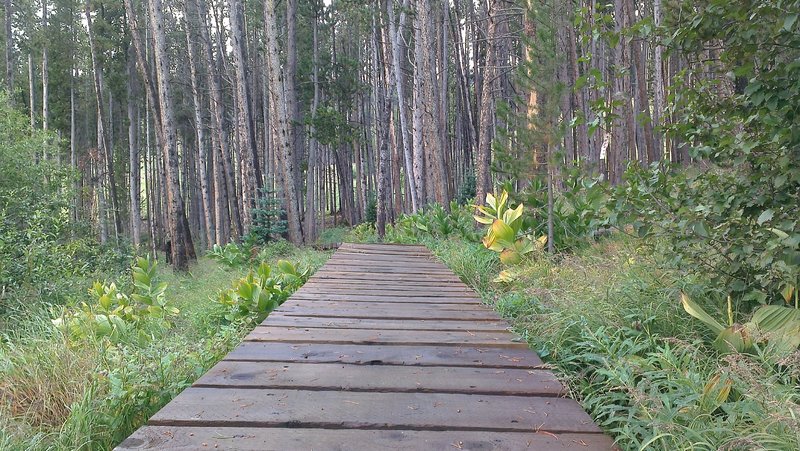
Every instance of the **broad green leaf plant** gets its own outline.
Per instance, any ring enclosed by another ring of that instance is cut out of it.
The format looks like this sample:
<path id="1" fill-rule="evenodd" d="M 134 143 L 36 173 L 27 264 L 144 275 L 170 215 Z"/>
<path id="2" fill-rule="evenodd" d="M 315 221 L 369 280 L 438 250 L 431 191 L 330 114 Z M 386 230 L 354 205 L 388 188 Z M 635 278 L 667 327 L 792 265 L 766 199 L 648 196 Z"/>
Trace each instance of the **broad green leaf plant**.
<path id="1" fill-rule="evenodd" d="M 234 283 L 232 288 L 221 293 L 217 301 L 230 309 L 224 317 L 231 322 L 242 319 L 257 323 L 263 321 L 276 308 L 286 301 L 290 295 L 305 283 L 309 275 L 309 271 L 299 269 L 288 261 L 281 260 L 276 264 L 277 271 L 273 272 L 273 268 L 263 261 L 259 267 Z"/>
<path id="2" fill-rule="evenodd" d="M 499 253 L 501 262 L 508 265 L 515 265 L 520 263 L 524 256 L 534 251 L 543 249 L 548 237 L 544 236 L 537 239 L 532 238 L 524 226 L 524 204 L 521 203 L 512 209 L 508 201 L 508 192 L 504 190 L 499 196 L 487 192 L 485 207 L 478 205 L 473 206 L 484 216 L 474 215 L 476 222 L 490 226 L 482 240 L 483 245 L 488 249 Z"/>
<path id="3" fill-rule="evenodd" d="M 55 327 L 64 332 L 73 340 L 108 338 L 117 343 L 124 338 L 128 338 L 146 341 L 151 334 L 147 333 L 147 323 L 167 328 L 171 327 L 170 319 L 180 313 L 178 309 L 170 305 L 165 295 L 167 284 L 157 280 L 157 263 L 149 258 L 137 257 L 131 268 L 133 288 L 129 294 L 120 291 L 114 283 L 107 284 L 96 281 L 88 291 L 94 303 L 81 302 L 77 310 L 71 311 L 67 309 L 58 317 L 52 320 Z"/>
<path id="4" fill-rule="evenodd" d="M 750 321 L 743 324 L 735 322 L 731 296 L 728 297 L 727 312 L 727 325 L 723 325 L 709 314 L 696 302 L 683 292 L 681 295 L 681 302 L 684 309 L 687 313 L 703 322 L 716 336 L 712 346 L 722 353 L 763 351 L 765 355 L 774 360 L 780 359 L 797 350 L 800 345 L 800 311 L 797 307 L 797 294 L 793 289 L 785 292 L 784 297 L 785 305 L 764 305 L 756 309 Z M 794 305 L 791 304 L 794 297 Z"/>

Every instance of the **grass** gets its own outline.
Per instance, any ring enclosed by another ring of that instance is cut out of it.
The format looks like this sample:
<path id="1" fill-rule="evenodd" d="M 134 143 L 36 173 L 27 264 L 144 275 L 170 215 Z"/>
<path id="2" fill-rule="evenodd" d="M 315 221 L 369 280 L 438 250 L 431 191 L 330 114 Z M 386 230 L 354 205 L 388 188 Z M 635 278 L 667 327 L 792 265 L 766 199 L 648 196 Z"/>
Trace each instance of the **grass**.
<path id="1" fill-rule="evenodd" d="M 116 343 L 107 340 L 76 342 L 68 342 L 63 335 L 52 327 L 50 310 L 42 299 L 31 299 L 18 305 L 29 305 L 27 311 L 20 307 L 15 310 L 16 325 L 7 327 L 0 342 L 0 450 L 42 450 L 109 449 L 121 441 L 240 342 L 250 328 L 245 321 L 231 323 L 225 320 L 223 307 L 214 301 L 218 294 L 247 272 L 248 267 L 231 267 L 203 256 L 186 274 L 176 274 L 164 267 L 159 267 L 159 279 L 168 283 L 167 297 L 181 312 L 171 328 L 160 330 L 158 336 L 141 342 L 135 340 Z M 259 249 L 257 260 L 272 263 L 284 258 L 316 271 L 331 253 L 291 246 L 283 241 Z"/>
<path id="2" fill-rule="evenodd" d="M 681 309 L 678 292 L 686 289 L 712 312 L 722 314 L 700 277 L 683 273 L 660 261 L 651 244 L 619 235 L 587 244 L 571 253 L 552 256 L 539 254 L 512 268 L 502 268 L 496 254 L 456 235 L 445 237 L 422 236 L 418 238 L 504 317 L 569 387 L 570 393 L 623 450 L 800 450 L 800 351 L 774 365 L 766 356 L 738 354 L 722 356 L 709 347 L 712 339 L 704 327 Z M 492 282 L 501 269 L 510 269 L 517 278 L 506 284 Z M 350 239 L 374 241 L 367 231 L 361 230 Z"/>

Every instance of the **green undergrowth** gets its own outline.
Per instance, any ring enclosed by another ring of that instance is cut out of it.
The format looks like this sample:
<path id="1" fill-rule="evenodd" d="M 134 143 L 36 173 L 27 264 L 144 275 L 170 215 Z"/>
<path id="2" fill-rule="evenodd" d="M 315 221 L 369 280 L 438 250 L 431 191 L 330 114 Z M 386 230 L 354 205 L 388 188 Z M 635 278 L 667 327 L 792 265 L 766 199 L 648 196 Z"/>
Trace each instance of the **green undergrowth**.
<path id="1" fill-rule="evenodd" d="M 681 290 L 690 293 L 714 314 L 721 314 L 718 300 L 708 293 L 703 280 L 685 274 L 658 260 L 658 253 L 638 240 L 617 234 L 556 257 L 537 252 L 514 268 L 515 279 L 507 284 L 492 281 L 503 268 L 495 253 L 460 236 L 438 237 L 427 236 L 391 241 L 423 243 L 502 315 L 556 373 L 591 416 L 625 450 L 749 450 L 754 449 L 787 450 L 800 449 L 800 392 L 796 389 L 800 372 L 800 354 L 796 353 L 775 365 L 758 355 L 738 354 L 721 355 L 709 345 L 713 340 L 702 323 L 691 318 L 682 309 L 679 299 Z M 363 229 L 354 239 L 374 241 Z"/>
<path id="2" fill-rule="evenodd" d="M 256 256 L 239 264 L 229 265 L 219 260 L 203 257 L 184 274 L 174 273 L 167 267 L 158 266 L 154 277 L 168 286 L 163 294 L 169 308 L 180 312 L 167 319 L 142 317 L 136 324 L 137 329 L 146 330 L 147 334 L 102 336 L 90 334 L 79 340 L 58 330 L 50 321 L 62 310 L 76 311 L 78 298 L 64 306 L 47 304 L 43 299 L 29 299 L 27 311 L 19 307 L 15 312 L 16 322 L 4 329 L 0 342 L 0 450 L 95 450 L 110 449 L 143 424 L 149 417 L 206 371 L 241 341 L 253 326 L 249 317 L 231 319 L 228 308 L 218 301 L 219 295 L 263 262 L 278 267 L 278 260 L 286 260 L 313 273 L 331 253 L 293 247 L 281 241 L 247 253 Z M 130 278 L 121 276 L 115 271 L 108 275 L 108 282 L 115 281 L 120 293 L 132 290 Z M 90 302 L 85 290 L 81 301 Z"/>

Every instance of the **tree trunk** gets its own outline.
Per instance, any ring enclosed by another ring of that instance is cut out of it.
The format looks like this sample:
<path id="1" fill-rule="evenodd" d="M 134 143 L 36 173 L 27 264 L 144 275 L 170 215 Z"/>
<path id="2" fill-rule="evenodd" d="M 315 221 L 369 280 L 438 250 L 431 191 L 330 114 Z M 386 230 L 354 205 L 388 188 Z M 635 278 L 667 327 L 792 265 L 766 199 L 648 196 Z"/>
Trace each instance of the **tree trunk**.
<path id="1" fill-rule="evenodd" d="M 98 120 L 98 148 L 103 154 L 109 190 L 109 194 L 114 222 L 115 236 L 118 241 L 122 228 L 116 186 L 112 151 L 105 135 L 105 131 L 106 123 L 104 111 L 104 104 L 102 92 L 101 71 L 97 57 L 97 53 L 93 35 L 90 2 L 87 0 L 85 10 L 92 65 Z"/>
<path id="2" fill-rule="evenodd" d="M 406 106 L 406 99 L 401 61 L 403 53 L 403 32 L 407 17 L 406 13 L 408 0 L 406 0 L 400 13 L 399 26 L 395 26 L 395 18 L 393 1 L 386 2 L 386 7 L 388 14 L 389 32 L 392 49 L 392 62 L 395 81 L 400 129 L 402 140 L 405 168 L 405 176 L 408 181 L 412 210 L 416 214 L 420 203 L 413 165 L 414 163 L 411 144 L 412 140 L 409 128 L 408 110 Z"/>
<path id="3" fill-rule="evenodd" d="M 243 217 L 246 228 L 251 222 L 251 210 L 255 205 L 255 200 L 258 195 L 258 190 L 261 186 L 261 178 L 257 152 L 255 145 L 255 137 L 251 115 L 249 93 L 250 89 L 247 78 L 247 64 L 244 45 L 243 22 L 240 0 L 228 0 L 230 11 L 230 21 L 231 35 L 236 81 L 237 127 L 240 153 L 243 163 L 242 195 L 244 208 Z"/>
<path id="4" fill-rule="evenodd" d="M 431 166 L 432 186 L 427 189 L 433 189 L 429 196 L 445 208 L 449 208 L 448 173 L 445 161 L 444 149 L 438 131 L 443 126 L 440 122 L 439 104 L 436 100 L 436 87 L 435 64 L 436 45 L 433 33 L 433 16 L 431 0 L 418 0 L 417 5 L 419 39 L 415 44 L 415 56 L 416 70 L 420 72 L 420 84 L 422 91 L 422 103 L 417 105 L 422 108 L 423 118 L 422 122 L 425 153 L 426 162 Z"/>
<path id="5" fill-rule="evenodd" d="M 196 30 L 200 25 L 200 21 L 196 19 L 197 10 L 193 0 L 188 0 L 185 6 L 185 12 L 189 22 L 187 29 L 187 44 L 195 124 L 195 137 L 197 142 L 198 156 L 197 164 L 198 168 L 202 208 L 207 249 L 211 247 L 216 241 L 216 230 L 212 213 L 214 209 L 210 194 L 208 172 L 208 159 L 202 110 L 202 103 L 200 93 L 202 81 L 199 77 L 197 68 L 198 62 L 195 48 L 196 36 Z"/>
<path id="6" fill-rule="evenodd" d="M 312 117 L 310 132 L 309 152 L 306 185 L 306 203 L 304 227 L 306 242 L 313 242 L 317 236 L 316 214 L 317 210 L 316 204 L 317 200 L 317 182 L 316 177 L 318 169 L 318 153 L 319 143 L 315 138 L 314 119 L 316 119 L 316 112 L 320 104 L 319 61 L 319 11 L 314 10 L 313 33 L 312 60 L 312 81 L 314 90 L 311 113 Z M 324 220 L 324 211 L 322 216 Z"/>
<path id="7" fill-rule="evenodd" d="M 268 60 L 268 68 L 270 84 L 270 93 L 272 101 L 274 116 L 277 123 L 277 145 L 282 163 L 283 192 L 287 216 L 289 239 L 296 244 L 302 244 L 304 240 L 300 222 L 294 176 L 294 158 L 289 127 L 290 116 L 288 111 L 283 88 L 283 75 L 280 63 L 277 36 L 277 18 L 275 8 L 275 0 L 264 0 L 265 43 Z"/>
<path id="8" fill-rule="evenodd" d="M 656 128 L 664 126 L 667 116 L 665 113 L 665 90 L 664 67 L 663 59 L 664 51 L 663 45 L 658 41 L 655 46 L 653 59 L 654 71 L 654 95 L 653 123 Z M 655 156 L 658 161 L 663 157 L 664 149 L 664 143 L 661 131 L 656 131 L 654 135 Z M 655 29 L 659 29 L 662 25 L 662 0 L 654 0 L 653 7 Z"/>
<path id="9" fill-rule="evenodd" d="M 131 239 L 134 247 L 138 249 L 141 243 L 140 179 L 140 163 L 137 133 L 139 121 L 135 113 L 135 97 L 136 93 L 134 90 L 134 69 L 129 61 L 128 70 L 128 85 L 127 89 L 128 99 L 127 105 L 128 127 L 129 163 L 130 167 L 129 176 L 130 216 L 130 225 Z"/>
<path id="10" fill-rule="evenodd" d="M 12 4 L 12 0 L 5 0 L 5 52 L 6 74 L 5 79 L 7 92 L 9 96 L 9 102 L 13 104 L 14 80 L 15 66 L 13 50 L 14 46 L 12 28 L 12 19 L 13 15 Z"/>
<path id="11" fill-rule="evenodd" d="M 477 203 L 483 203 L 487 193 L 492 188 L 490 171 L 492 134 L 495 118 L 495 104 L 494 99 L 497 76 L 496 58 L 498 37 L 497 35 L 498 23 L 501 19 L 504 12 L 501 7 L 504 0 L 492 0 L 488 14 L 488 31 L 486 47 L 486 57 L 484 69 L 480 103 L 480 131 L 476 162 L 477 170 L 476 183 Z"/>
<path id="12" fill-rule="evenodd" d="M 48 40 L 44 38 L 42 45 L 42 127 L 45 132 L 49 129 L 49 71 L 48 44 Z M 46 0 L 42 0 L 42 26 L 44 35 L 48 36 L 48 1 Z M 47 155 L 45 154 L 43 159 L 47 160 Z"/>
<path id="13" fill-rule="evenodd" d="M 181 192 L 179 181 L 179 167 L 178 154 L 176 146 L 176 133 L 169 68 L 169 58 L 167 50 L 162 0 L 149 0 L 150 26 L 154 42 L 154 55 L 156 66 L 156 77 L 158 81 L 162 131 L 163 138 L 162 148 L 167 186 L 165 186 L 168 205 L 168 227 L 171 240 L 172 262 L 176 270 L 183 271 L 188 270 L 189 260 L 193 254 L 193 245 L 190 231 L 187 226 L 185 207 Z"/>

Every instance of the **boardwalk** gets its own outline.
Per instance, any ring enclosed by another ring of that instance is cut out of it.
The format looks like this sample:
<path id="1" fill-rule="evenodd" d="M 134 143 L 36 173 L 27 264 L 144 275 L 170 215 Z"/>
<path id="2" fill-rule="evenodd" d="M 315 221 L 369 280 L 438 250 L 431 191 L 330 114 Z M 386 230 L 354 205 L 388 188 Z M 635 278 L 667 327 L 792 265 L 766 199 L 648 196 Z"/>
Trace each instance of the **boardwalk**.
<path id="1" fill-rule="evenodd" d="M 462 449 L 467 450 L 610 450 L 612 441 L 604 435 L 575 401 L 562 397 L 565 390 L 551 372 L 541 368 L 540 358 L 508 330 L 508 326 L 445 266 L 437 262 L 423 246 L 344 244 L 307 284 L 257 328 L 227 357 L 150 419 L 147 425 L 128 438 L 118 449 L 361 450 L 407 449 L 432 450 Z"/>

